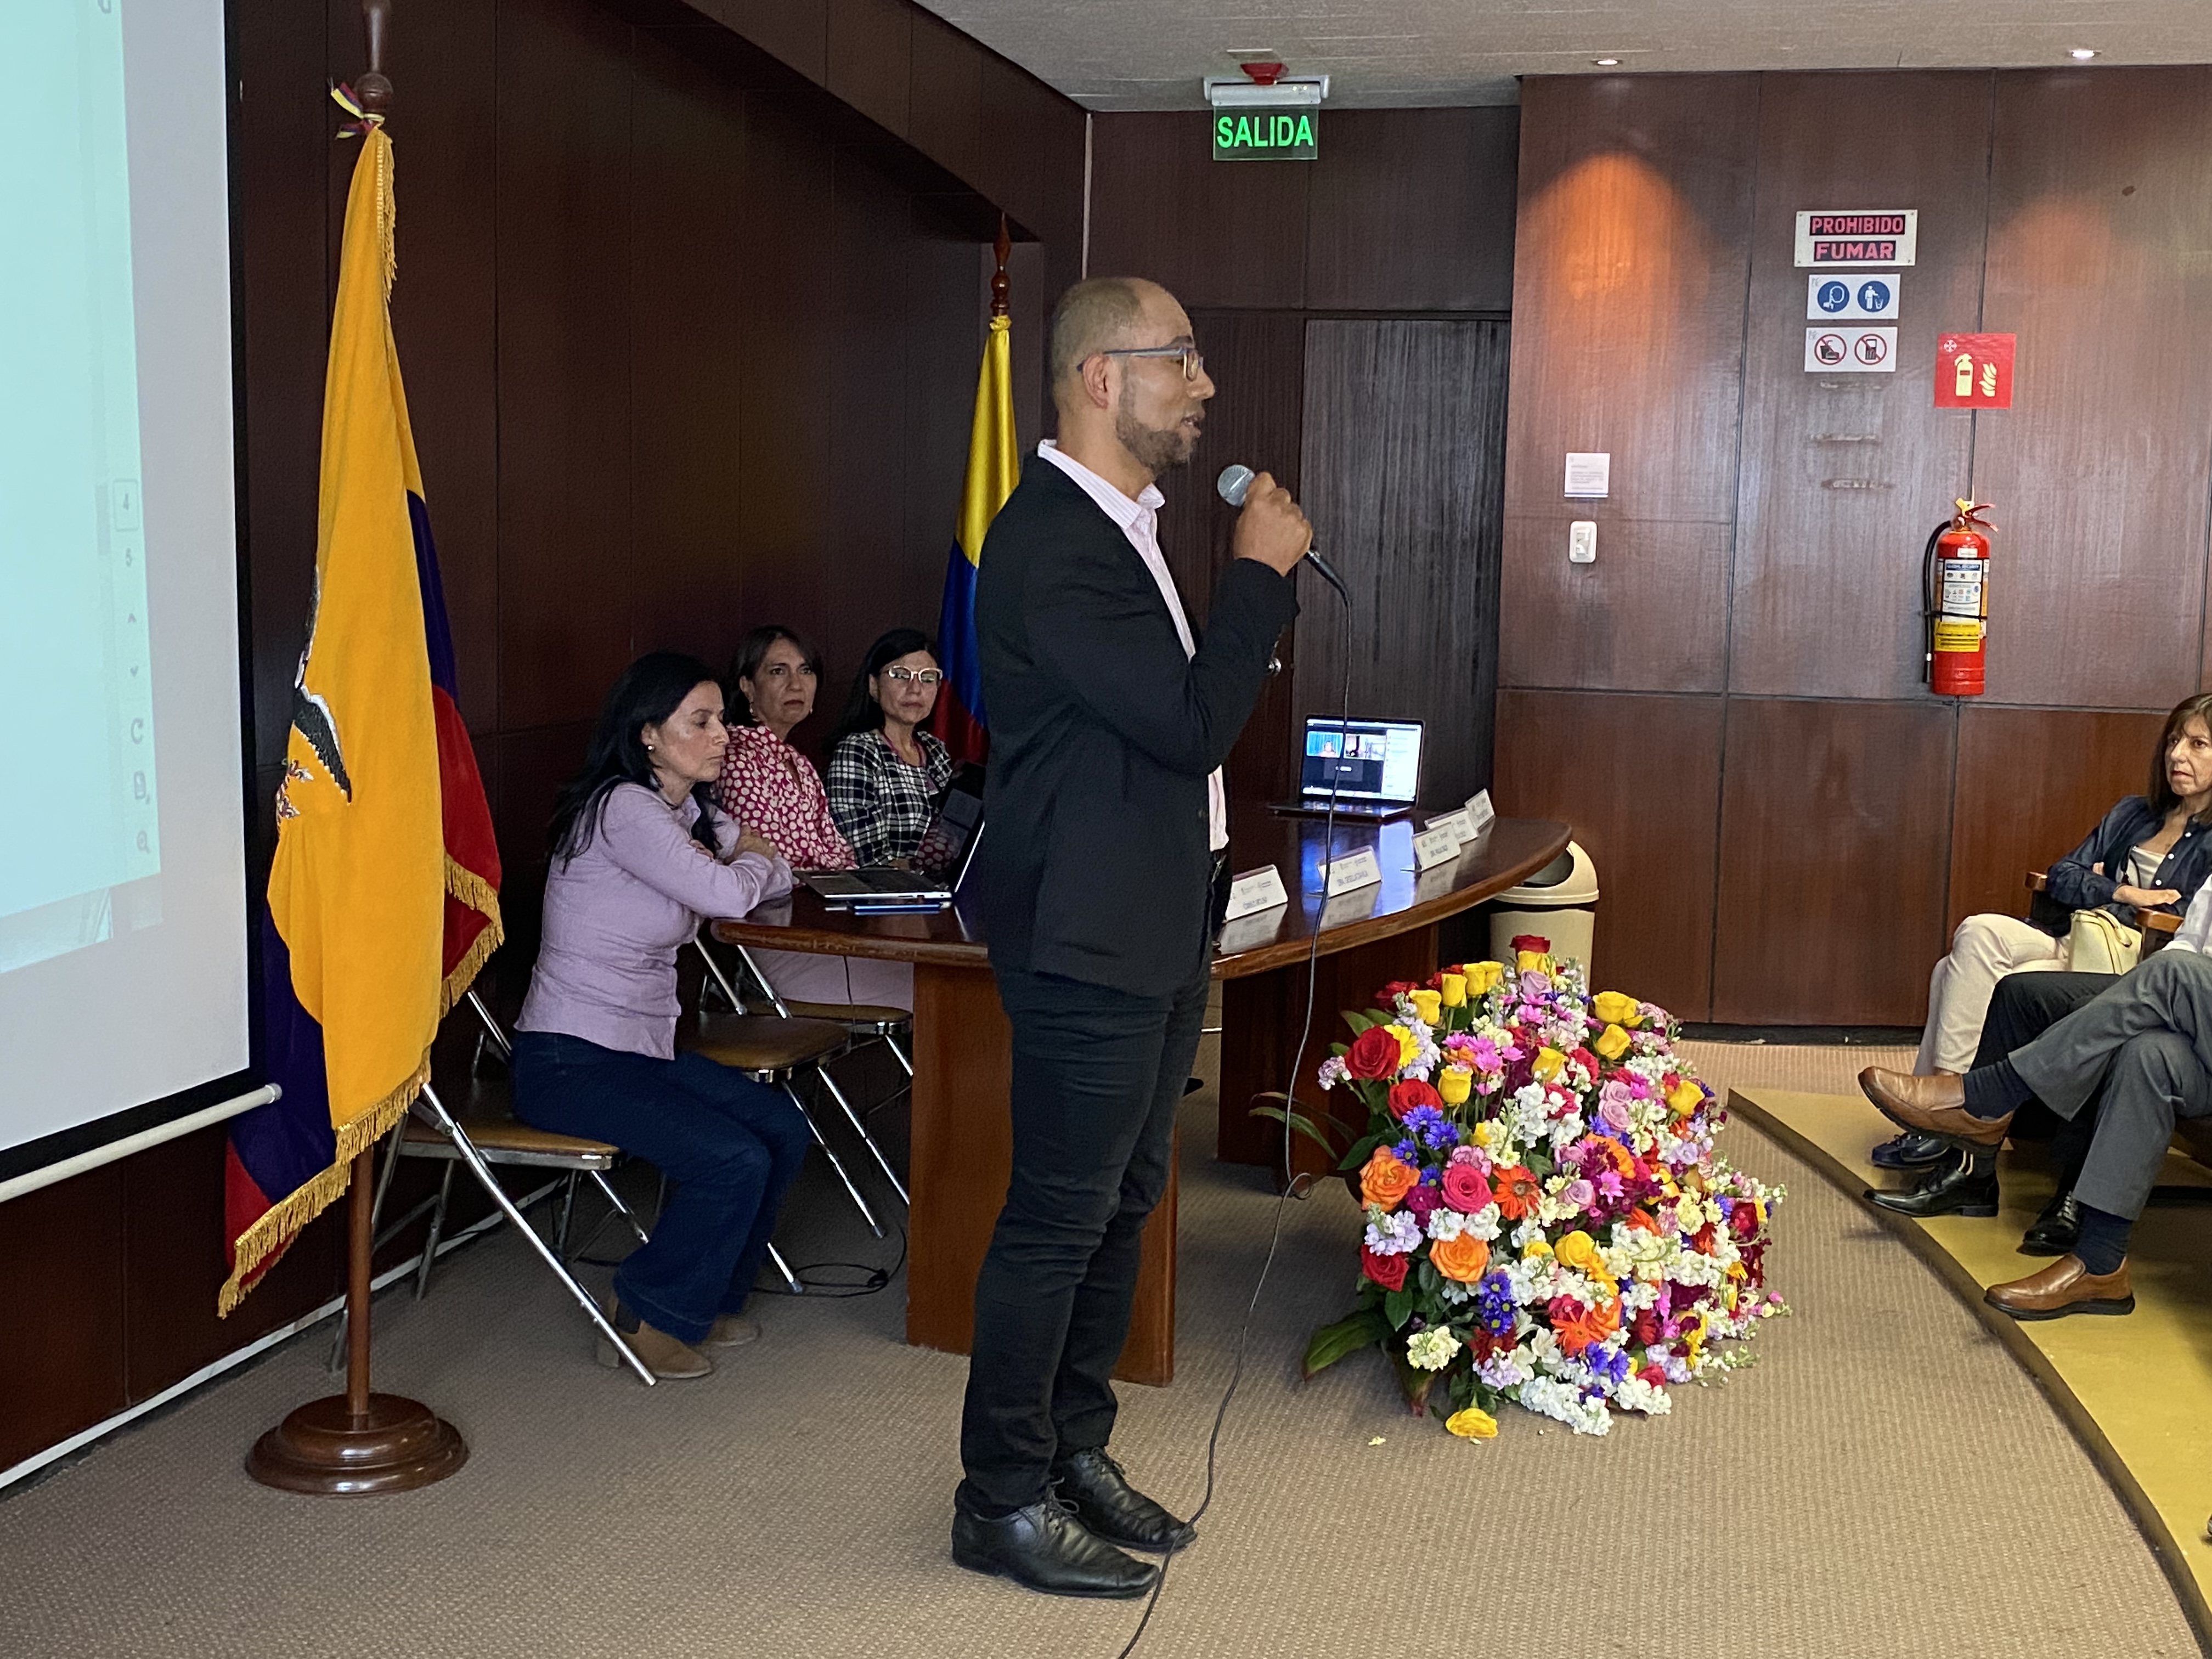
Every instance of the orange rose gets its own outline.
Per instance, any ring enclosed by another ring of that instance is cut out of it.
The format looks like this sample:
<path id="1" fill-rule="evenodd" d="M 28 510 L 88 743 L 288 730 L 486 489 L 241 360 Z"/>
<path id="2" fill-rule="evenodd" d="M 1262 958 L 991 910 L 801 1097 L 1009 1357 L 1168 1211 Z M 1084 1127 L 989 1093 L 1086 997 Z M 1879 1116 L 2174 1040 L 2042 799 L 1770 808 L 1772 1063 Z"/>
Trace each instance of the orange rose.
<path id="1" fill-rule="evenodd" d="M 1453 1237 L 1435 1241 L 1430 1247 L 1430 1261 L 1444 1277 L 1469 1285 L 1481 1278 L 1490 1258 L 1490 1248 L 1487 1243 L 1463 1231 Z"/>
<path id="2" fill-rule="evenodd" d="M 1364 1202 L 1388 1212 L 1395 1208 L 1419 1178 L 1418 1170 L 1399 1159 L 1388 1146 L 1378 1146 L 1361 1171 L 1361 1189 Z"/>
<path id="3" fill-rule="evenodd" d="M 1532 1212 L 1540 1200 L 1540 1190 L 1534 1176 L 1524 1167 L 1516 1164 L 1498 1167 L 1492 1170 L 1491 1179 L 1493 1198 L 1505 1219 L 1518 1220 Z"/>

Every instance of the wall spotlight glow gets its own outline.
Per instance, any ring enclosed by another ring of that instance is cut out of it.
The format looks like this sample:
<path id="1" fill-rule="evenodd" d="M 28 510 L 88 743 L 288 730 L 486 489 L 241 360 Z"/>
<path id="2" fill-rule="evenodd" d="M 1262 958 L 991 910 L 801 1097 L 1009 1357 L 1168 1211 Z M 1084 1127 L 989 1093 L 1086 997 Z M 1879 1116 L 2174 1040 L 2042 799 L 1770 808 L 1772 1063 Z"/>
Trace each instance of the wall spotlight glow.
<path id="1" fill-rule="evenodd" d="M 1595 66 L 1603 67 L 1612 67 L 1618 66 L 1621 61 L 1617 58 L 1610 57 L 1604 57 L 1593 60 Z"/>
<path id="2" fill-rule="evenodd" d="M 2069 56 L 2075 60 L 2084 62 L 2093 59 L 2098 55 L 2097 50 L 2083 47 L 2070 49 Z"/>

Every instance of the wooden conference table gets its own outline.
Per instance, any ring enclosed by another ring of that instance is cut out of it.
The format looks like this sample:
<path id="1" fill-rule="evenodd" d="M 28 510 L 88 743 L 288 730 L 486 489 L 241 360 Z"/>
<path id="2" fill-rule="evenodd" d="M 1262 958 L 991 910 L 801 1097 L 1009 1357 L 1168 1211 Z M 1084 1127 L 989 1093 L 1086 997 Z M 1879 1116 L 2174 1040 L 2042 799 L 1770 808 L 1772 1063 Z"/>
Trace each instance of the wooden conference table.
<path id="1" fill-rule="evenodd" d="M 1224 1159 L 1280 1168 L 1282 1125 L 1249 1115 L 1254 1095 L 1285 1089 L 1307 1003 L 1306 963 L 1315 956 L 1314 1019 L 1297 1096 L 1306 1109 L 1328 1109 L 1311 1079 L 1331 1041 L 1340 1039 L 1339 1010 L 1365 1006 L 1373 989 L 1394 979 L 1425 977 L 1437 966 L 1437 923 L 1502 892 L 1554 859 L 1568 842 L 1568 826 L 1547 820 L 1497 819 L 1454 860 L 1416 877 L 1411 845 L 1414 820 L 1336 825 L 1334 849 L 1324 848 L 1322 820 L 1284 817 L 1249 806 L 1235 815 L 1231 867 L 1241 872 L 1273 861 L 1292 896 L 1286 905 L 1227 925 L 1212 972 L 1224 982 L 1218 1155 Z M 971 909 L 854 917 L 801 889 L 794 896 L 712 927 L 724 943 L 911 962 L 915 994 L 907 1340 L 961 1353 L 971 1345 L 973 1288 L 1010 1176 L 1011 1030 L 997 997 L 979 921 Z M 1173 1370 L 1176 1188 L 1174 1178 L 1147 1226 L 1131 1330 L 1116 1375 L 1140 1382 L 1167 1384 Z M 1382 883 L 1322 902 L 1320 866 L 1330 852 L 1346 853 L 1371 845 L 1382 871 Z M 1293 1155 L 1299 1169 L 1321 1169 L 1319 1149 L 1298 1136 Z"/>

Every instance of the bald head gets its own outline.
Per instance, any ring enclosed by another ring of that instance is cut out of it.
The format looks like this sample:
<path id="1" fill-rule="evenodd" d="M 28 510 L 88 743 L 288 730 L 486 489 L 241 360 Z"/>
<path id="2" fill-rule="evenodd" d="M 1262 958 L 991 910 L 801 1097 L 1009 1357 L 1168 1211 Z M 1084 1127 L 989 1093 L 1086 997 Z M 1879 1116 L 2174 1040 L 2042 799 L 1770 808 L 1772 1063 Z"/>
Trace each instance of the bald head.
<path id="1" fill-rule="evenodd" d="M 1099 351 L 1133 343 L 1144 325 L 1148 300 L 1154 296 L 1169 298 L 1158 285 L 1140 278 L 1101 277 L 1081 281 L 1066 290 L 1055 306 L 1049 327 L 1048 369 L 1051 385 L 1057 390 L 1073 379 L 1085 361 Z"/>

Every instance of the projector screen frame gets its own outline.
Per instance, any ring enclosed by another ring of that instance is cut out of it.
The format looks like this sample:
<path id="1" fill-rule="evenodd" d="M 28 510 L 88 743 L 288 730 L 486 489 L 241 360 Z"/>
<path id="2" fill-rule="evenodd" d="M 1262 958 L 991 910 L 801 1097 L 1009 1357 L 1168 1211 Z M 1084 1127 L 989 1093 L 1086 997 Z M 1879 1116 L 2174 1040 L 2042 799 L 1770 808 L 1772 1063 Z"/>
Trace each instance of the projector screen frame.
<path id="1" fill-rule="evenodd" d="M 97 1168 L 265 1103 L 278 1097 L 260 1073 L 265 1020 L 259 918 L 265 907 L 266 868 L 256 846 L 263 820 L 257 762 L 258 738 L 255 704 L 248 472 L 243 226 L 240 209 L 241 88 L 235 6 L 223 6 L 224 55 L 226 237 L 228 256 L 234 513 L 234 560 L 238 635 L 239 754 L 244 836 L 238 852 L 246 879 L 246 939 L 247 1065 L 230 1073 L 0 1150 L 0 1203 Z"/>

